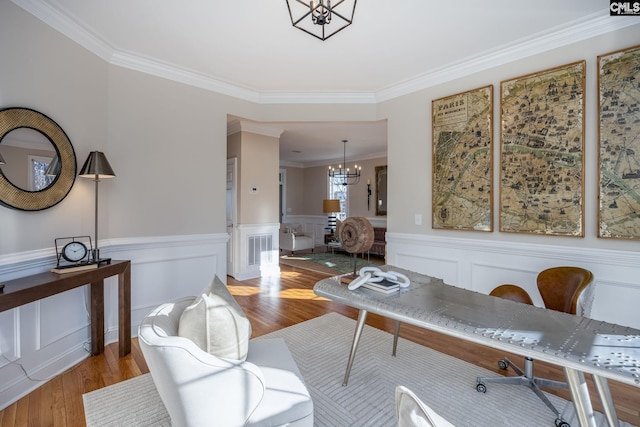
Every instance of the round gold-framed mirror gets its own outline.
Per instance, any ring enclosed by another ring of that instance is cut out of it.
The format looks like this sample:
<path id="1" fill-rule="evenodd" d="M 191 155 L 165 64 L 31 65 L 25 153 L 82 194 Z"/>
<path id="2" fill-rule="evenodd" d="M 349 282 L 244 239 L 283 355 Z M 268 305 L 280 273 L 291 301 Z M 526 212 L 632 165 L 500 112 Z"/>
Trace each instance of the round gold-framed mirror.
<path id="1" fill-rule="evenodd" d="M 13 107 L 0 110 L 0 147 L 5 136 L 14 130 L 23 128 L 32 129 L 45 136 L 54 147 L 59 166 L 51 183 L 44 188 L 34 191 L 17 186 L 11 180 L 7 178 L 2 170 L 4 166 L 0 166 L 0 204 L 12 208 L 27 211 L 36 211 L 50 208 L 64 199 L 71 189 L 76 177 L 77 164 L 74 149 L 67 135 L 57 123 L 47 116 L 37 111 L 27 108 Z"/>

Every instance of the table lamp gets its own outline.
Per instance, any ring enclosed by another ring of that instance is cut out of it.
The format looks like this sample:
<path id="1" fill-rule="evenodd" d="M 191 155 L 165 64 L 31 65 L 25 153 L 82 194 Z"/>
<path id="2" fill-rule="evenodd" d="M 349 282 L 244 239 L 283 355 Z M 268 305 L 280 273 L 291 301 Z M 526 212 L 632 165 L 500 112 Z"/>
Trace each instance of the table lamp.
<path id="1" fill-rule="evenodd" d="M 98 241 L 98 184 L 101 179 L 115 177 L 115 174 L 103 152 L 97 151 L 92 151 L 89 155 L 78 175 L 79 177 L 88 178 L 92 178 L 95 182 L 95 233 L 94 237 L 95 241 L 95 247 L 92 254 L 93 262 L 100 264 L 101 259 L 99 254 Z M 108 263 L 109 260 L 104 260 Z"/>
<path id="2" fill-rule="evenodd" d="M 328 227 L 332 234 L 335 230 L 336 224 L 336 217 L 335 213 L 341 211 L 340 204 L 340 200 L 336 199 L 324 199 L 323 202 L 323 212 L 328 214 Z"/>

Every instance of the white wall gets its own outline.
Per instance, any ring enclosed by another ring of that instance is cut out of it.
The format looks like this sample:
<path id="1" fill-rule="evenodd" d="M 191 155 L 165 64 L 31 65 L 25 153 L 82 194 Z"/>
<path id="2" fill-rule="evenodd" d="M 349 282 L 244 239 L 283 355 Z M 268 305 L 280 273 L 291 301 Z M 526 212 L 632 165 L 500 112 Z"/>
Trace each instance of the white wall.
<path id="1" fill-rule="evenodd" d="M 108 128 L 108 146 L 105 151 L 117 177 L 99 184 L 107 197 L 105 219 L 107 228 L 105 236 L 117 237 L 147 236 L 225 232 L 225 209 L 217 209 L 225 199 L 226 159 L 226 111 L 223 107 L 224 97 L 176 83 L 117 67 L 110 67 L 108 85 L 108 114 L 105 118 Z"/>
<path id="2" fill-rule="evenodd" d="M 0 2 L 0 58 L 0 108 L 15 107 L 27 107 L 40 111 L 59 124 L 69 137 L 75 149 L 79 169 L 91 150 L 107 148 L 107 128 L 105 119 L 107 114 L 107 93 L 105 89 L 107 80 L 108 66 L 105 62 L 46 26 L 10 2 Z M 52 248 L 54 237 L 87 234 L 93 230 L 93 212 L 92 207 L 93 181 L 84 179 L 77 180 L 64 202 L 49 210 L 27 213 L 0 207 L 0 256 L 36 249 Z M 80 63 L 83 67 L 74 67 L 73 63 Z"/>
<path id="3" fill-rule="evenodd" d="M 298 207 L 287 213 L 313 215 L 322 214 L 322 201 L 328 197 L 327 191 L 328 181 L 327 170 L 328 164 L 300 169 L 289 167 L 287 178 L 287 202 L 292 206 Z M 381 157 L 372 159 L 358 160 L 354 162 L 363 168 L 360 181 L 356 184 L 348 186 L 348 216 L 355 216 L 376 217 L 375 201 L 376 197 L 376 184 L 375 167 L 387 165 L 387 157 Z M 369 208 L 367 208 L 367 179 L 371 179 L 371 198 Z M 377 219 L 384 220 L 385 216 L 381 216 Z M 298 181 L 302 179 L 302 186 Z"/>

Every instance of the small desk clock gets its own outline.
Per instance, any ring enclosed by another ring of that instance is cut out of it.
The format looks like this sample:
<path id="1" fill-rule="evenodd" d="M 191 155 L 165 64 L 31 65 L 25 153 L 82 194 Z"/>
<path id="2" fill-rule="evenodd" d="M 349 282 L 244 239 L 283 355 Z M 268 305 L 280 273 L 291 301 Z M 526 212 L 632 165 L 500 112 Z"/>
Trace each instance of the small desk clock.
<path id="1" fill-rule="evenodd" d="M 90 257 L 93 248 L 90 236 L 75 236 L 73 237 L 56 238 L 55 241 L 57 264 L 55 270 L 58 272 L 68 269 L 75 271 L 84 267 L 90 268 L 97 265 Z"/>

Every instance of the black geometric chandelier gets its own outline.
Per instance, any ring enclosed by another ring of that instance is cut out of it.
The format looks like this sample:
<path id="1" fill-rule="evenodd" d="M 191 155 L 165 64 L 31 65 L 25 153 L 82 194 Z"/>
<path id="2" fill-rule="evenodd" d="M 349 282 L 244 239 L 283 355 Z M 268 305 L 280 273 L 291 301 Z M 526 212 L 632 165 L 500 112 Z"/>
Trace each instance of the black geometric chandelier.
<path id="1" fill-rule="evenodd" d="M 328 175 L 334 185 L 340 185 L 344 186 L 357 184 L 360 180 L 361 172 L 361 165 L 360 167 L 356 164 L 354 164 L 354 169 L 353 173 L 349 168 L 346 167 L 346 146 L 347 140 L 342 140 L 344 146 L 343 153 L 343 164 L 339 164 L 337 168 L 330 166 L 329 167 Z"/>
<path id="2" fill-rule="evenodd" d="M 293 26 L 321 40 L 325 40 L 348 26 L 352 23 L 357 0 L 286 0 Z"/>

